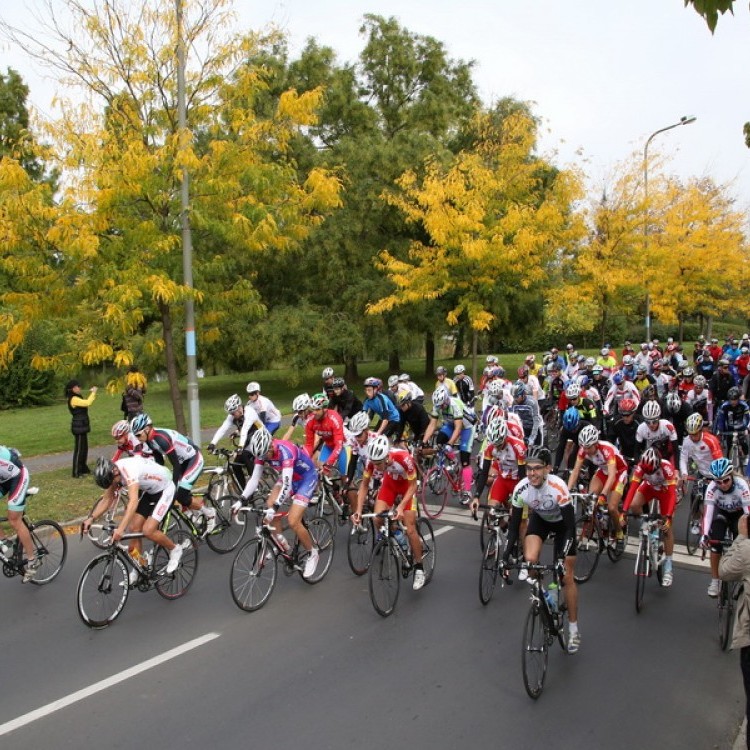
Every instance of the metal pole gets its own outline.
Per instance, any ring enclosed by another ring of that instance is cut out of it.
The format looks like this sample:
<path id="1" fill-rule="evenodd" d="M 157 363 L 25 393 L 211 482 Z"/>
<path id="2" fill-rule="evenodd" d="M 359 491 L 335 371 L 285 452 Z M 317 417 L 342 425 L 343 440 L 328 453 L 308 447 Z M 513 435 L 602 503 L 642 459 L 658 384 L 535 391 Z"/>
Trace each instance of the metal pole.
<path id="1" fill-rule="evenodd" d="M 196 445 L 201 445 L 199 399 L 198 387 L 194 305 L 192 294 L 185 300 L 185 337 L 187 372 L 187 391 L 190 419 L 190 437 Z M 181 203 L 180 220 L 182 233 L 183 255 L 183 281 L 188 290 L 193 290 L 192 259 L 192 241 L 189 214 L 189 176 L 187 168 L 183 166 L 181 174 Z M 183 17 L 182 0 L 176 0 L 177 45 L 178 127 L 181 138 L 185 137 L 187 129 L 185 79 L 185 47 L 183 29 Z"/>
<path id="2" fill-rule="evenodd" d="M 650 135 L 647 140 L 644 147 L 643 165 L 644 181 L 644 198 L 645 202 L 644 213 L 644 255 L 646 258 L 648 254 L 649 238 L 649 212 L 648 179 L 648 147 L 655 136 L 661 133 L 677 127 L 695 122 L 697 118 L 694 116 L 683 116 L 680 121 L 671 125 L 657 130 Z M 646 283 L 645 318 L 646 342 L 651 341 L 650 293 L 648 287 L 648 281 L 646 276 L 644 276 Z"/>

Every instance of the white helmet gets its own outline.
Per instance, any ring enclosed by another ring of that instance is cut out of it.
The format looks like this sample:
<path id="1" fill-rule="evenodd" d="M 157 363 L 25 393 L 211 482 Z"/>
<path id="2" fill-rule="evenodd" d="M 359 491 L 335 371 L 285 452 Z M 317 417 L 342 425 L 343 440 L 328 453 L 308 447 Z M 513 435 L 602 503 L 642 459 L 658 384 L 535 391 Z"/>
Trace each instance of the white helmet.
<path id="1" fill-rule="evenodd" d="M 632 356 L 630 355 L 625 355 L 622 360 L 622 365 L 625 366 L 630 366 L 633 364 L 634 360 Z"/>
<path id="2" fill-rule="evenodd" d="M 261 428 L 252 435 L 248 448 L 249 453 L 254 456 L 260 458 L 267 454 L 271 446 L 272 440 L 272 436 L 265 428 Z"/>
<path id="3" fill-rule="evenodd" d="M 490 365 L 494 365 L 498 363 L 498 357 L 494 355 L 488 355 L 486 358 L 486 363 Z"/>
<path id="4" fill-rule="evenodd" d="M 252 381 L 247 384 L 246 390 L 248 394 L 256 393 L 260 393 L 261 389 L 260 385 L 257 381 Z"/>
<path id="5" fill-rule="evenodd" d="M 461 364 L 459 364 L 454 367 L 454 371 L 453 371 L 456 375 L 465 373 L 465 366 Z"/>
<path id="6" fill-rule="evenodd" d="M 598 429 L 594 426 L 589 424 L 582 428 L 578 436 L 578 442 L 581 447 L 589 447 L 595 445 L 599 439 L 600 433 Z"/>
<path id="7" fill-rule="evenodd" d="M 293 411 L 298 412 L 305 411 L 311 407 L 311 400 L 309 394 L 303 393 L 294 398 L 292 403 L 292 407 Z"/>
<path id="8" fill-rule="evenodd" d="M 225 401 L 224 408 L 227 413 L 230 413 L 242 407 L 242 401 L 237 394 L 234 394 Z"/>
<path id="9" fill-rule="evenodd" d="M 327 367 L 323 369 L 321 377 L 324 380 L 334 377 L 334 373 L 333 368 L 329 367 Z"/>
<path id="10" fill-rule="evenodd" d="M 645 420 L 658 420 L 661 416 L 661 407 L 657 401 L 648 401 L 643 408 L 642 415 Z"/>
<path id="11" fill-rule="evenodd" d="M 487 427 L 486 436 L 489 442 L 495 445 L 502 443 L 506 440 L 508 432 L 507 422 L 501 416 L 492 420 Z"/>
<path id="12" fill-rule="evenodd" d="M 450 394 L 446 388 L 438 388 L 433 392 L 432 397 L 432 403 L 435 408 L 439 408 L 448 402 L 450 398 Z"/>
<path id="13" fill-rule="evenodd" d="M 697 375 L 694 379 L 694 386 L 699 387 L 704 387 L 708 384 L 705 377 L 701 375 Z"/>
<path id="14" fill-rule="evenodd" d="M 388 383 L 388 387 L 391 388 L 399 383 L 399 379 L 397 375 L 390 375 L 387 382 Z"/>
<path id="15" fill-rule="evenodd" d="M 369 427 L 370 418 L 367 412 L 359 411 L 349 418 L 348 429 L 353 435 L 359 435 Z"/>
<path id="16" fill-rule="evenodd" d="M 390 443 L 387 437 L 383 435 L 380 435 L 374 438 L 368 447 L 368 456 L 371 461 L 382 461 L 389 455 L 390 449 Z"/>
<path id="17" fill-rule="evenodd" d="M 581 387 L 577 382 L 572 382 L 567 385 L 565 392 L 568 399 L 575 399 L 580 397 L 581 393 Z"/>
<path id="18" fill-rule="evenodd" d="M 603 347 L 600 351 L 601 356 L 604 357 L 608 356 L 609 352 L 609 350 L 605 347 Z"/>
<path id="19" fill-rule="evenodd" d="M 681 397 L 678 393 L 673 391 L 668 394 L 666 399 L 666 403 L 668 411 L 672 413 L 676 413 L 680 411 L 682 405 L 682 401 Z"/>
<path id="20" fill-rule="evenodd" d="M 490 381 L 487 387 L 488 394 L 493 397 L 500 397 L 503 391 L 503 382 L 498 379 Z"/>
<path id="21" fill-rule="evenodd" d="M 398 381 L 401 382 L 409 382 L 410 380 L 410 375 L 407 373 L 401 373 L 398 377 Z"/>

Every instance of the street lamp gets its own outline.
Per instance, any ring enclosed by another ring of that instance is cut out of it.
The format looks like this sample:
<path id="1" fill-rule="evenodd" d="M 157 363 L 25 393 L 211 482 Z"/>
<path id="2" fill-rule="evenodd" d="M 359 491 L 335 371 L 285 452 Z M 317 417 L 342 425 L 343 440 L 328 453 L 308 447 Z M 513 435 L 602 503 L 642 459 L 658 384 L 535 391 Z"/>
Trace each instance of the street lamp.
<path id="1" fill-rule="evenodd" d="M 651 142 L 656 135 L 683 125 L 687 125 L 695 122 L 697 118 L 694 116 L 684 116 L 676 123 L 659 129 L 653 132 L 648 138 L 644 147 L 643 167 L 644 179 L 645 217 L 644 215 L 644 255 L 648 256 L 649 203 L 648 202 L 648 148 Z M 646 341 L 651 341 L 650 294 L 647 288 L 646 297 L 646 310 L 645 317 Z"/>

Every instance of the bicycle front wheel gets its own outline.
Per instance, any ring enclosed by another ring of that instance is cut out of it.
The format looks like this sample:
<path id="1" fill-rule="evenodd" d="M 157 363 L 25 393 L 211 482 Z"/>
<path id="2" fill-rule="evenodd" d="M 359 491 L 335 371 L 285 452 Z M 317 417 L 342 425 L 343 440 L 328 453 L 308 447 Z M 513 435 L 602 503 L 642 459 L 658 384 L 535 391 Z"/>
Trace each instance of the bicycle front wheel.
<path id="1" fill-rule="evenodd" d="M 240 525 L 232 515 L 232 506 L 241 499 L 235 495 L 227 494 L 215 500 L 207 497 L 206 502 L 216 510 L 216 527 L 204 538 L 210 549 L 219 554 L 226 554 L 234 550 L 241 541 L 245 531 L 245 525 Z"/>
<path id="2" fill-rule="evenodd" d="M 233 562 L 230 574 L 230 589 L 233 600 L 240 609 L 249 612 L 258 610 L 267 602 L 271 595 L 277 579 L 277 560 L 271 549 L 270 543 L 263 537 L 253 537 L 239 548 Z"/>
<path id="3" fill-rule="evenodd" d="M 106 512 L 102 520 L 93 522 L 88 529 L 87 536 L 92 543 L 100 549 L 107 549 L 111 540 L 111 530 L 106 528 L 109 524 L 113 524 L 115 528 L 119 525 L 126 508 L 126 503 L 123 497 L 118 492 L 118 497 L 114 508 Z M 90 512 L 91 517 L 95 509 L 99 502 L 98 498 L 94 503 Z"/>
<path id="4" fill-rule="evenodd" d="M 422 563 L 425 574 L 425 586 L 431 582 L 436 564 L 436 558 L 437 552 L 433 528 L 429 520 L 425 518 L 419 518 L 417 521 L 417 530 L 422 546 Z"/>
<path id="5" fill-rule="evenodd" d="M 375 534 L 372 519 L 369 518 L 365 519 L 360 527 L 353 527 L 348 539 L 347 550 L 348 559 L 350 567 L 353 573 L 358 576 L 364 575 L 368 570 L 374 546 Z"/>
<path id="6" fill-rule="evenodd" d="M 318 564 L 312 576 L 305 578 L 300 570 L 300 575 L 305 582 L 312 585 L 321 581 L 327 574 L 331 566 L 334 552 L 335 542 L 334 530 L 331 522 L 324 518 L 315 518 L 307 523 L 307 529 L 310 535 L 314 547 L 318 549 L 319 555 Z M 304 563 L 308 553 L 305 552 L 300 558 L 300 562 Z"/>
<path id="7" fill-rule="evenodd" d="M 371 601 L 376 611 L 383 617 L 387 617 L 394 611 L 398 598 L 400 588 L 401 572 L 400 558 L 396 552 L 390 549 L 388 540 L 384 539 L 377 543 L 373 551 L 369 569 L 369 581 L 368 585 Z"/>
<path id="8" fill-rule="evenodd" d="M 601 541 L 598 526 L 594 518 L 590 516 L 582 516 L 576 520 L 576 553 L 574 571 L 574 578 L 577 583 L 584 583 L 591 579 L 597 567 L 602 549 Z"/>
<path id="9" fill-rule="evenodd" d="M 523 634 L 522 669 L 524 684 L 527 693 L 531 698 L 536 699 L 542 694 L 546 673 L 548 660 L 548 642 L 547 633 L 540 610 L 539 602 L 533 602 L 527 615 Z"/>
<path id="10" fill-rule="evenodd" d="M 437 519 L 442 513 L 446 504 L 448 492 L 448 479 L 445 473 L 445 469 L 438 466 L 433 466 L 425 475 L 422 482 L 422 506 L 425 513 L 430 519 Z"/>
<path id="11" fill-rule="evenodd" d="M 189 533 L 178 529 L 170 535 L 170 539 L 177 545 L 182 546 L 183 552 L 178 568 L 172 573 L 167 573 L 166 568 L 169 561 L 169 551 L 159 545 L 155 549 L 153 567 L 156 577 L 155 587 L 157 591 L 163 598 L 171 600 L 182 597 L 191 586 L 198 568 L 198 547 L 195 538 Z"/>
<path id="12" fill-rule="evenodd" d="M 116 619 L 124 608 L 129 592 L 128 569 L 123 560 L 113 554 L 103 554 L 90 561 L 83 571 L 77 587 L 77 606 L 79 615 L 84 623 L 92 629 L 100 629 L 106 627 Z"/>
<path id="13" fill-rule="evenodd" d="M 60 525 L 50 520 L 45 520 L 30 524 L 28 526 L 37 557 L 42 562 L 31 582 L 36 585 L 43 585 L 53 580 L 61 571 L 67 557 L 67 544 L 66 537 Z"/>
<path id="14" fill-rule="evenodd" d="M 699 493 L 691 497 L 688 515 L 685 542 L 687 551 L 689 555 L 694 555 L 700 543 L 701 531 L 703 498 Z"/>
<path id="15" fill-rule="evenodd" d="M 720 646 L 722 650 L 726 650 L 731 642 L 732 622 L 733 618 L 735 584 L 724 581 L 722 581 L 717 602 L 718 612 L 718 630 Z"/>
<path id="16" fill-rule="evenodd" d="M 480 569 L 479 584 L 479 597 L 480 601 L 483 605 L 487 605 L 492 597 L 498 573 L 498 562 L 499 552 L 496 537 L 493 535 L 488 538 L 483 555 Z"/>
<path id="17" fill-rule="evenodd" d="M 635 594 L 635 603 L 636 611 L 640 613 L 643 606 L 643 598 L 645 590 L 646 579 L 648 576 L 648 542 L 642 537 L 640 542 L 635 565 L 635 583 L 636 587 Z"/>

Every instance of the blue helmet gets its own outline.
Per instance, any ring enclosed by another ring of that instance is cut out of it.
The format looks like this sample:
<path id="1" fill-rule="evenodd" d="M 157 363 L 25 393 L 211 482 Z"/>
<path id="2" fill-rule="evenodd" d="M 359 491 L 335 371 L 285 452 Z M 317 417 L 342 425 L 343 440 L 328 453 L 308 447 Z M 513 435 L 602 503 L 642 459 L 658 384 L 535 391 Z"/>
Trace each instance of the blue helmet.
<path id="1" fill-rule="evenodd" d="M 720 458 L 712 461 L 709 468 L 710 475 L 716 480 L 724 479 L 731 476 L 733 472 L 733 468 L 731 462 L 726 458 Z"/>
<path id="2" fill-rule="evenodd" d="M 152 421 L 149 415 L 145 413 L 141 413 L 132 418 L 131 425 L 131 431 L 136 435 L 148 427 L 152 426 Z"/>
<path id="3" fill-rule="evenodd" d="M 562 424 L 565 430 L 572 432 L 578 427 L 580 420 L 580 414 L 577 408 L 573 406 L 569 406 L 565 411 L 562 418 Z"/>
<path id="4" fill-rule="evenodd" d="M 619 371 L 613 374 L 613 381 L 616 385 L 620 385 L 624 380 L 624 377 L 623 372 Z"/>

